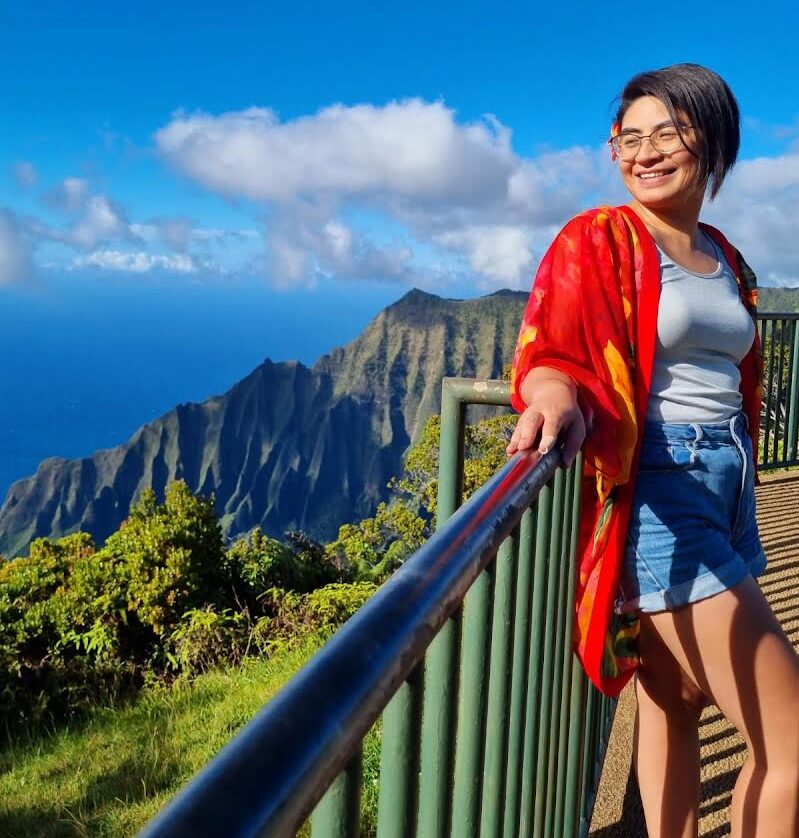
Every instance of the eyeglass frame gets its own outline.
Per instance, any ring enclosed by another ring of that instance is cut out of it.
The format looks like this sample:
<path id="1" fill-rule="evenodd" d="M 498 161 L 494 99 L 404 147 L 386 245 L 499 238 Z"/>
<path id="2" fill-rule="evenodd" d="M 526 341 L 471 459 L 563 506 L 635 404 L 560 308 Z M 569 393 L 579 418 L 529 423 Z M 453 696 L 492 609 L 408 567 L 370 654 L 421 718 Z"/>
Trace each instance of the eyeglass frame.
<path id="1" fill-rule="evenodd" d="M 695 152 L 687 145 L 683 136 L 682 131 L 686 129 L 693 129 L 695 126 L 670 123 L 665 125 L 661 125 L 648 135 L 641 135 L 633 132 L 619 133 L 613 135 L 606 141 L 611 148 L 612 153 L 616 155 L 621 161 L 628 162 L 635 159 L 641 149 L 644 139 L 648 139 L 653 149 L 659 153 L 667 156 L 675 153 L 683 148 L 687 149 L 693 156 L 697 156 Z M 655 144 L 652 139 L 653 135 L 669 127 L 673 127 L 676 131 L 680 139 L 682 146 L 671 151 L 662 151 Z M 623 136 L 633 136 L 637 138 L 639 142 L 634 154 L 630 157 L 624 158 L 621 154 L 621 150 L 614 147 L 614 141 Z"/>

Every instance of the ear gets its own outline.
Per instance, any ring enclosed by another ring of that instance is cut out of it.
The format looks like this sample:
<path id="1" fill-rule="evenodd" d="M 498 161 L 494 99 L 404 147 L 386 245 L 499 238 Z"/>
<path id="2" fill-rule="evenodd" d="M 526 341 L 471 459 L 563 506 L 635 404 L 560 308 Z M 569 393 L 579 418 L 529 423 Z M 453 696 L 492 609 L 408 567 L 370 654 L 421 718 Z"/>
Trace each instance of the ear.
<path id="1" fill-rule="evenodd" d="M 618 122 L 614 122 L 611 127 L 611 139 L 616 136 L 620 133 L 620 125 Z M 611 160 L 614 162 L 618 159 L 618 157 L 614 150 L 612 145 L 610 145 Z"/>

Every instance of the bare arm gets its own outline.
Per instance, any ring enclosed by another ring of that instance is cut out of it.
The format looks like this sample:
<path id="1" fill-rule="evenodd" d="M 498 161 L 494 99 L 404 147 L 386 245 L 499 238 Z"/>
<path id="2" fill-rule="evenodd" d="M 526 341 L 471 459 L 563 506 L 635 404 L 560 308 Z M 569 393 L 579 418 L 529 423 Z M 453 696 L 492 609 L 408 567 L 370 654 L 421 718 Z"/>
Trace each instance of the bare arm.
<path id="1" fill-rule="evenodd" d="M 585 422 L 577 401 L 577 385 L 570 377 L 556 370 L 542 366 L 531 369 L 522 382 L 520 394 L 527 407 L 520 416 L 507 449 L 509 456 L 517 451 L 532 448 L 540 432 L 539 452 L 544 455 L 555 442 L 562 430 L 566 432 L 563 454 L 563 461 L 566 467 L 570 466 L 581 446 L 586 434 Z"/>

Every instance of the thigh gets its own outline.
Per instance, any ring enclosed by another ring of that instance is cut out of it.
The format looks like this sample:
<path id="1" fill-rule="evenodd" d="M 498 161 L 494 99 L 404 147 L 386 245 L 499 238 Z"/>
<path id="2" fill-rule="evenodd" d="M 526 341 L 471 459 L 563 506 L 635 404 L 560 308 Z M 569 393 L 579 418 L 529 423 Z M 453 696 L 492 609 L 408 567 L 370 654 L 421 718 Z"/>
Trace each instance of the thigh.
<path id="1" fill-rule="evenodd" d="M 753 577 L 747 576 L 742 582 L 716 595 L 672 611 L 642 615 L 692 680 L 717 706 L 746 739 L 751 753 L 760 758 L 775 747 L 794 761 L 799 761 L 799 658 Z"/>
<path id="2" fill-rule="evenodd" d="M 661 713 L 668 717 L 671 723 L 682 724 L 697 724 L 703 708 L 711 701 L 672 653 L 650 620 L 651 615 L 642 613 L 638 642 L 640 664 L 636 672 L 636 694 L 640 710 L 644 704 L 655 707 Z"/>

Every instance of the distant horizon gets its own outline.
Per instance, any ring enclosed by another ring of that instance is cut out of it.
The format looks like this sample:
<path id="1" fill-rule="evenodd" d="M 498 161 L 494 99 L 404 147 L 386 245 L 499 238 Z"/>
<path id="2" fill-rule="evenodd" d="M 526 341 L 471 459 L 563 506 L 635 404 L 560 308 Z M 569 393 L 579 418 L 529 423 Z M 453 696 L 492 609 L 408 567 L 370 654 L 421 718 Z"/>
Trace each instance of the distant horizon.
<path id="1" fill-rule="evenodd" d="M 160 381 L 149 373 L 163 350 L 156 346 L 152 355 L 125 351 L 124 357 L 96 353 L 96 334 L 84 332 L 84 322 L 77 322 L 73 334 L 61 333 L 67 347 L 59 341 L 27 343 L 23 337 L 41 332 L 43 309 L 51 318 L 53 309 L 42 303 L 42 309 L 30 305 L 17 309 L 17 316 L 0 335 L 0 354 L 9 361 L 0 389 L 0 506 L 13 482 L 32 476 L 41 462 L 52 457 L 73 459 L 91 456 L 94 451 L 123 444 L 142 426 L 159 418 L 179 404 L 201 402 L 224 393 L 266 361 L 298 362 L 310 368 L 325 355 L 357 338 L 371 321 L 382 311 L 416 290 L 431 294 L 423 289 L 387 286 L 354 307 L 349 305 L 345 316 L 326 322 L 326 331 L 315 332 L 312 343 L 305 332 L 289 327 L 280 333 L 281 343 L 260 342 L 254 329 L 233 328 L 235 337 L 248 339 L 241 344 L 226 342 L 233 350 L 222 357 L 217 347 L 217 363 L 206 370 L 186 362 L 198 351 L 188 346 L 174 358 L 173 373 L 162 367 Z M 206 306 L 183 310 L 203 323 L 207 315 L 207 306 L 220 304 L 213 297 Z M 93 358 L 103 366 L 90 379 L 81 373 Z M 43 376 L 59 363 L 63 366 L 62 385 L 53 387 L 60 378 Z M 62 302 L 58 310 L 62 320 L 67 322 L 77 314 Z M 285 306 L 274 313 L 272 327 L 285 324 Z M 255 320 L 262 315 L 250 305 L 237 311 Z M 443 299 L 462 300 L 512 291 L 501 289 L 484 294 Z M 106 324 L 107 333 L 121 333 L 122 322 Z M 40 413 L 43 400 L 51 401 L 45 416 Z M 318 300 L 317 310 L 327 307 L 328 300 Z M 79 310 L 80 304 L 71 296 L 66 299 Z M 128 378 L 121 377 L 123 359 Z M 171 350 L 180 352 L 179 345 L 173 342 Z M 191 329 L 191 323 L 186 321 L 182 328 Z"/>
<path id="2" fill-rule="evenodd" d="M 143 352 L 135 334 L 122 355 L 104 355 L 96 351 L 96 343 L 106 336 L 85 331 L 80 321 L 64 348 L 59 341 L 25 342 L 24 336 L 42 332 L 41 311 L 31 307 L 21 310 L 26 316 L 17 316 L 0 335 L 0 354 L 9 361 L 4 378 L 0 379 L 0 506 L 14 481 L 32 476 L 41 462 L 51 457 L 74 459 L 91 456 L 96 450 L 122 445 L 142 426 L 158 419 L 180 404 L 198 403 L 223 394 L 265 362 L 298 362 L 310 368 L 325 355 L 357 338 L 379 313 L 415 291 L 455 301 L 507 294 L 522 295 L 527 292 L 503 289 L 461 297 L 449 297 L 420 289 L 391 286 L 347 309 L 347 317 L 334 318 L 309 341 L 307 334 L 290 327 L 261 340 L 255 328 L 244 329 L 217 316 L 214 321 L 230 330 L 216 333 L 215 365 L 196 365 L 197 349 L 180 342 L 196 323 L 205 323 L 209 307 L 218 306 L 220 301 L 212 297 L 202 306 L 184 309 L 183 333 L 173 335 L 169 365 L 163 366 L 163 345 L 154 346 Z M 254 323 L 265 313 L 248 305 L 236 313 Z M 271 326 L 285 325 L 285 308 L 273 312 Z M 81 373 L 93 359 L 97 364 L 92 378 Z M 121 323 L 109 323 L 107 333 L 120 332 Z M 62 319 L 68 321 L 76 312 L 61 309 Z M 51 374 L 58 361 L 63 368 L 60 378 Z M 327 307 L 325 299 L 318 301 L 317 311 Z M 160 376 L 151 373 L 160 359 Z M 799 295 L 798 288 L 782 289 Z"/>

